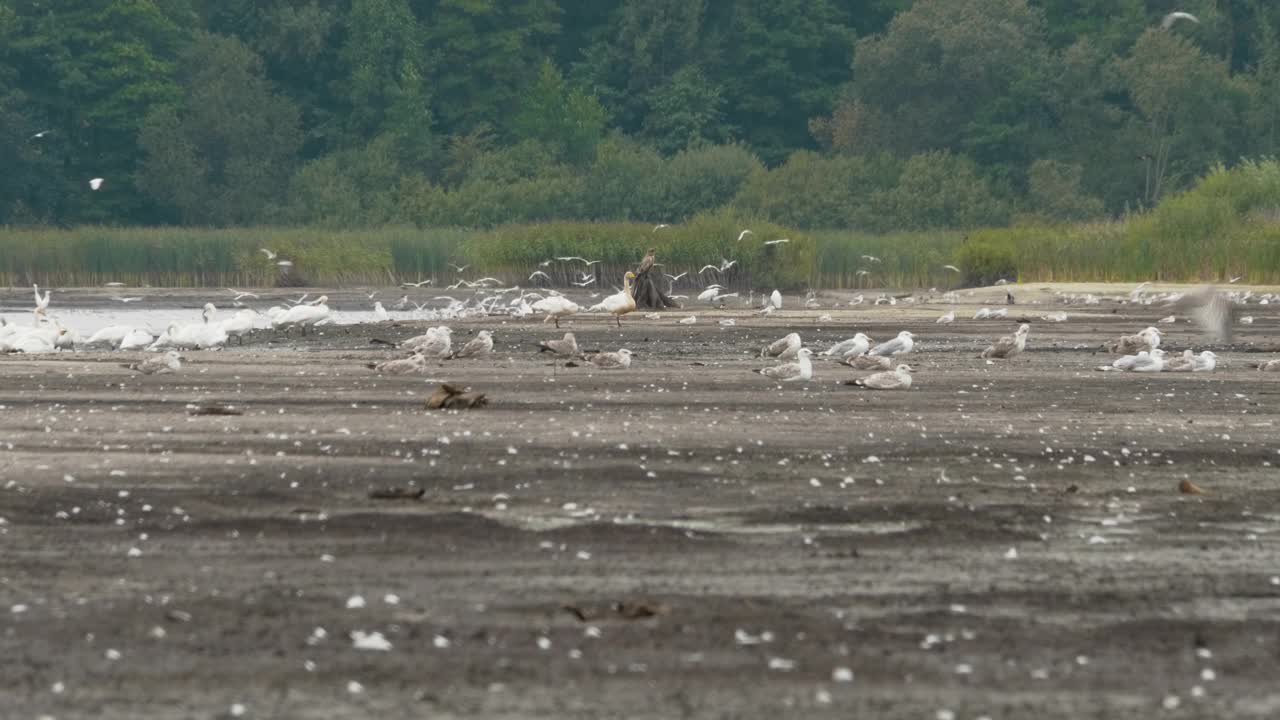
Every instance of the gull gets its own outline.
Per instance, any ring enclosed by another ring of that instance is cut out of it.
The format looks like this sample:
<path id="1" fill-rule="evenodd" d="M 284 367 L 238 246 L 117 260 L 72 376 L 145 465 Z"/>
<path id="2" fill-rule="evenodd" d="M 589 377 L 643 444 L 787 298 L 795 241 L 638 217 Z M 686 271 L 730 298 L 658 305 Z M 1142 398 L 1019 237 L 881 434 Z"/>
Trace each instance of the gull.
<path id="1" fill-rule="evenodd" d="M 723 288 L 723 286 L 717 284 L 709 285 L 706 290 L 702 291 L 696 298 L 700 301 L 704 301 L 713 304 Z"/>
<path id="2" fill-rule="evenodd" d="M 276 260 L 277 256 L 277 253 L 271 250 L 264 248 L 260 248 L 259 251 L 265 254 L 268 261 Z"/>
<path id="3" fill-rule="evenodd" d="M 543 324 L 549 320 L 555 320 L 555 326 L 559 329 L 559 318 L 575 314 L 581 310 L 579 305 L 562 296 L 553 296 L 536 301 L 531 307 L 534 312 L 546 314 Z"/>
<path id="4" fill-rule="evenodd" d="M 226 288 L 227 291 L 235 295 L 234 301 L 240 301 L 247 297 L 250 298 L 259 299 L 259 295 L 250 292 L 237 290 L 232 288 Z"/>
<path id="5" fill-rule="evenodd" d="M 848 381 L 844 384 L 871 389 L 885 390 L 904 389 L 909 389 L 912 384 L 911 367 L 905 364 L 899 364 L 893 371 L 877 373 L 863 378 Z"/>
<path id="6" fill-rule="evenodd" d="M 614 315 L 618 326 L 620 329 L 620 317 L 635 310 L 637 305 L 631 291 L 631 281 L 636 277 L 633 272 L 629 271 L 624 274 L 624 286 L 622 290 L 607 297 L 599 303 L 589 308 L 587 312 L 607 312 Z"/>
<path id="7" fill-rule="evenodd" d="M 1143 350 L 1153 350 L 1159 347 L 1161 339 L 1159 328 L 1149 327 L 1134 335 L 1124 336 L 1110 346 L 1110 352 L 1118 354 L 1129 354 Z"/>
<path id="8" fill-rule="evenodd" d="M 289 260 L 280 260 L 275 264 L 279 267 L 284 268 L 288 268 L 293 266 L 293 262 Z"/>
<path id="9" fill-rule="evenodd" d="M 1102 366 L 1099 370 L 1114 370 L 1140 372 L 1160 372 L 1164 369 L 1163 350 L 1155 349 L 1149 351 L 1145 350 L 1139 352 L 1135 355 L 1127 355 L 1114 361 L 1111 366 Z"/>
<path id="10" fill-rule="evenodd" d="M 1280 359 L 1274 359 L 1272 360 L 1259 363 L 1255 366 L 1260 372 L 1280 372 Z"/>
<path id="11" fill-rule="evenodd" d="M 420 353 L 425 356 L 436 357 L 444 357 L 449 355 L 451 351 L 451 329 L 446 326 L 438 326 L 427 330 L 425 334 L 410 338 L 400 343 L 398 347 Z"/>
<path id="12" fill-rule="evenodd" d="M 1216 367 L 1217 358 L 1216 354 L 1208 350 L 1203 351 L 1198 355 L 1194 354 L 1192 350 L 1186 349 L 1183 354 L 1165 362 L 1164 372 L 1212 372 Z"/>
<path id="13" fill-rule="evenodd" d="M 1064 312 L 1058 312 L 1043 316 L 1044 320 L 1052 322 L 1064 322 L 1068 320 L 1068 315 Z"/>
<path id="14" fill-rule="evenodd" d="M 760 310 L 758 314 L 762 316 L 767 316 L 773 313 L 777 309 L 770 304 L 765 306 Z"/>
<path id="15" fill-rule="evenodd" d="M 746 235 L 750 234 L 754 234 L 752 230 L 747 229 L 743 229 L 737 237 L 737 241 L 741 241 Z"/>
<path id="16" fill-rule="evenodd" d="M 669 227 L 669 224 L 661 223 L 656 225 L 655 225 L 652 232 L 656 232 L 661 229 Z"/>
<path id="17" fill-rule="evenodd" d="M 547 259 L 538 263 L 538 267 L 543 268 L 550 266 L 554 261 L 554 259 Z"/>
<path id="18" fill-rule="evenodd" d="M 100 189 L 104 183 L 104 179 L 100 177 L 96 178 L 93 178 L 88 181 L 91 190 L 96 191 Z"/>
<path id="19" fill-rule="evenodd" d="M 433 282 L 430 278 L 426 280 L 423 280 L 416 283 L 408 282 L 402 282 L 399 287 L 405 288 L 412 287 L 416 288 L 420 288 Z"/>
<path id="20" fill-rule="evenodd" d="M 1176 323 L 1177 319 L 1175 315 L 1170 315 L 1159 320 L 1158 323 L 1161 324 L 1169 324 Z"/>
<path id="21" fill-rule="evenodd" d="M 494 345 L 491 332 L 487 330 L 480 330 L 477 337 L 471 340 L 451 355 L 451 359 L 475 357 L 489 354 L 493 349 Z"/>
<path id="22" fill-rule="evenodd" d="M 972 319 L 990 319 L 1003 318 L 1007 317 L 1007 308 L 1000 308 L 993 310 L 985 307 L 977 309 Z"/>
<path id="23" fill-rule="evenodd" d="M 569 256 L 567 257 L 557 257 L 554 259 L 564 262 L 579 261 L 584 263 L 589 267 L 595 264 L 602 262 L 601 260 L 588 260 L 584 258 L 576 256 Z"/>
<path id="24" fill-rule="evenodd" d="M 719 272 L 720 268 L 715 265 L 707 264 L 702 267 L 698 272 L 700 274 L 709 270 Z"/>
<path id="25" fill-rule="evenodd" d="M 718 325 L 725 327 L 732 327 L 736 325 L 736 321 L 733 319 L 722 319 L 718 321 Z"/>
<path id="26" fill-rule="evenodd" d="M 628 349 L 623 348 L 615 352 L 604 352 L 596 353 L 585 356 L 585 360 L 600 369 L 630 369 L 633 353 Z"/>
<path id="27" fill-rule="evenodd" d="M 947 270 L 958 273 L 961 272 L 959 268 L 953 265 L 943 265 L 942 267 Z"/>
<path id="28" fill-rule="evenodd" d="M 782 309 L 782 297 L 779 291 L 775 289 L 770 296 L 770 305 L 776 309 Z"/>
<path id="29" fill-rule="evenodd" d="M 781 382 L 808 381 L 812 379 L 813 373 L 811 361 L 812 351 L 807 348 L 800 348 L 796 354 L 796 361 L 772 367 L 752 370 L 761 375 Z"/>
<path id="30" fill-rule="evenodd" d="M 864 269 L 860 269 L 856 271 L 855 275 L 858 276 L 866 276 L 870 274 L 870 271 Z"/>
<path id="31" fill-rule="evenodd" d="M 303 303 L 309 297 L 309 293 L 304 293 L 300 298 L 296 300 L 292 300 L 286 299 L 285 302 L 295 306 Z"/>
<path id="32" fill-rule="evenodd" d="M 1240 323 L 1248 325 L 1253 324 L 1254 320 L 1253 316 L 1245 316 L 1240 318 Z"/>
<path id="33" fill-rule="evenodd" d="M 583 278 L 581 282 L 573 281 L 571 284 L 578 287 L 585 287 L 594 283 L 595 282 L 595 278 L 594 274 L 590 275 L 582 275 Z"/>
<path id="34" fill-rule="evenodd" d="M 368 363 L 366 367 L 380 373 L 395 375 L 401 375 L 426 372 L 426 358 L 420 352 L 416 352 L 409 357 L 384 361 L 379 363 Z"/>
<path id="35" fill-rule="evenodd" d="M 1031 326 L 1025 323 L 1020 325 L 1014 335 L 1001 337 L 997 342 L 983 351 L 979 357 L 986 359 L 994 358 L 1009 359 L 1024 351 L 1027 337 Z"/>
<path id="36" fill-rule="evenodd" d="M 846 355 L 841 363 L 860 370 L 887 370 L 892 367 L 892 361 L 889 357 L 883 356 L 874 356 L 863 354 L 858 355 Z"/>
<path id="37" fill-rule="evenodd" d="M 104 284 L 104 287 L 125 287 L 125 283 L 119 282 L 109 282 Z"/>
<path id="38" fill-rule="evenodd" d="M 857 333 L 854 337 L 844 340 L 833 345 L 821 355 L 832 357 L 844 358 L 850 355 L 860 355 L 866 353 L 870 347 L 871 339 L 863 333 Z"/>
<path id="39" fill-rule="evenodd" d="M 571 332 L 566 332 L 562 338 L 543 341 L 538 343 L 541 352 L 551 352 L 557 354 L 573 356 L 577 356 L 581 354 L 577 345 L 575 335 Z"/>
<path id="40" fill-rule="evenodd" d="M 455 265 L 450 262 L 449 267 L 451 268 L 456 272 L 460 273 L 466 271 L 470 266 L 470 264 L 462 266 Z M 551 261 L 547 261 L 548 263 Z"/>
<path id="41" fill-rule="evenodd" d="M 1228 279 L 1229 284 L 1234 284 L 1243 279 L 1243 276 L 1235 276 Z"/>
<path id="42" fill-rule="evenodd" d="M 305 304 L 312 306 L 317 306 L 326 303 L 328 299 L 327 295 L 323 295 L 318 298 L 313 300 L 307 301 Z"/>
<path id="43" fill-rule="evenodd" d="M 33 289 L 36 306 L 34 310 L 35 314 L 39 316 L 45 315 L 50 302 L 51 291 L 47 289 L 42 299 L 37 285 L 33 284 Z"/>
<path id="44" fill-rule="evenodd" d="M 1226 341 L 1231 339 L 1233 323 L 1239 310 L 1227 295 L 1216 291 L 1211 285 L 1185 294 L 1174 303 L 1174 308 L 1183 311 L 1189 310 L 1191 315 L 1202 328 L 1218 339 Z"/>
<path id="45" fill-rule="evenodd" d="M 389 320 L 390 318 L 389 314 L 380 301 L 375 302 L 373 311 L 375 320 L 380 322 Z"/>
<path id="46" fill-rule="evenodd" d="M 112 298 L 123 303 L 127 303 L 140 301 L 144 298 L 140 297 L 116 297 Z"/>
<path id="47" fill-rule="evenodd" d="M 955 311 L 951 310 L 943 315 L 936 319 L 935 324 L 949 324 L 955 321 Z"/>
<path id="48" fill-rule="evenodd" d="M 687 325 L 696 324 L 697 320 L 696 316 L 692 316 L 692 315 L 681 319 L 677 322 L 680 324 Z"/>
<path id="49" fill-rule="evenodd" d="M 170 350 L 162 355 L 154 356 L 132 364 L 122 364 L 121 366 L 139 373 L 148 375 L 155 374 L 165 374 L 175 372 L 181 368 L 180 355 L 177 350 Z"/>
<path id="50" fill-rule="evenodd" d="M 848 303 L 849 306 L 856 306 L 861 304 L 865 301 L 864 294 L 859 294 Z"/>
<path id="51" fill-rule="evenodd" d="M 1200 22 L 1197 17 L 1189 13 L 1180 11 L 1177 11 L 1166 14 L 1160 23 L 1163 30 L 1169 30 L 1178 20 L 1188 20 L 1196 24 Z"/>
<path id="52" fill-rule="evenodd" d="M 664 276 L 669 279 L 670 282 L 673 283 L 679 280 L 687 275 L 687 271 L 674 276 L 664 273 Z"/>
<path id="53" fill-rule="evenodd" d="M 815 322 L 833 322 L 833 316 L 829 314 L 823 314 L 816 318 Z"/>
<path id="54" fill-rule="evenodd" d="M 722 273 L 732 268 L 737 262 L 737 260 L 733 260 L 731 261 L 723 258 L 719 269 Z"/>
<path id="55" fill-rule="evenodd" d="M 533 272 L 528 278 L 529 281 L 533 281 L 536 277 L 540 277 L 544 278 L 547 282 L 551 282 L 551 278 L 543 271 L 539 270 Z"/>
<path id="56" fill-rule="evenodd" d="M 773 342 L 761 349 L 760 357 L 766 357 L 785 358 L 797 355 L 802 345 L 802 341 L 799 334 L 793 332 L 776 341 Z"/>
<path id="57" fill-rule="evenodd" d="M 401 297 L 396 303 L 393 307 L 398 310 L 402 310 L 406 309 L 409 304 L 409 300 L 407 294 Z"/>
<path id="58" fill-rule="evenodd" d="M 32 135 L 29 139 L 41 139 L 48 135 L 53 130 L 43 130 Z"/>
<path id="59" fill-rule="evenodd" d="M 781 239 L 767 241 L 763 244 L 766 246 L 772 246 L 780 244 L 784 244 L 790 242 L 790 238 L 783 238 Z"/>
<path id="60" fill-rule="evenodd" d="M 868 255 L 860 255 L 861 259 L 867 260 L 867 261 L 875 263 L 880 263 L 881 259 L 877 257 Z"/>
<path id="61" fill-rule="evenodd" d="M 910 353 L 914 346 L 913 334 L 909 331 L 903 330 L 896 337 L 878 345 L 871 349 L 868 354 L 874 356 L 896 356 Z"/>

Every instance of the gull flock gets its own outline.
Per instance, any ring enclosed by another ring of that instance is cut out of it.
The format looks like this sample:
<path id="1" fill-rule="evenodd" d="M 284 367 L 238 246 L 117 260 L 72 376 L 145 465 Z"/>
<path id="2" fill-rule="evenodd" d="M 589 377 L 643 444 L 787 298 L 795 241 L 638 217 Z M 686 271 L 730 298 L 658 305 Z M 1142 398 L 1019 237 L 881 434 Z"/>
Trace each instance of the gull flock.
<path id="1" fill-rule="evenodd" d="M 222 314 L 213 302 L 203 304 L 197 321 L 170 323 L 156 335 L 150 328 L 123 324 L 106 325 L 85 336 L 65 327 L 53 310 L 53 292 L 34 286 L 30 326 L 0 321 L 0 352 L 34 354 L 79 350 L 153 351 L 161 354 L 123 366 L 146 375 L 178 372 L 183 365 L 181 351 L 212 350 L 243 343 L 245 336 L 260 330 L 306 335 L 338 319 L 326 295 L 292 299 L 261 312 L 244 306 L 242 301 L 258 295 L 229 288 L 238 311 Z M 913 368 L 902 360 L 917 350 L 917 337 L 910 329 L 878 342 L 862 332 L 834 343 L 819 353 L 805 346 L 799 333 L 793 331 L 761 348 L 759 356 L 776 364 L 754 369 L 761 377 L 781 383 L 811 382 L 815 377 L 814 356 L 871 374 L 845 384 L 875 390 L 910 390 Z M 469 284 L 490 290 L 466 301 L 442 295 L 398 313 L 398 320 L 434 321 L 473 320 L 495 315 L 560 323 L 583 313 L 605 314 L 620 329 L 622 317 L 637 310 L 631 287 L 636 274 L 626 272 L 620 290 L 587 308 L 552 290 L 540 293 L 493 287 L 500 282 L 488 277 Z M 1170 325 L 1178 321 L 1176 313 L 1132 334 L 1123 335 L 1102 346 L 1119 358 L 1095 369 L 1110 372 L 1213 372 L 1220 361 L 1214 351 L 1188 349 L 1171 357 L 1162 346 L 1165 333 L 1158 325 Z M 368 365 L 375 372 L 391 375 L 428 373 L 428 361 L 479 358 L 494 353 L 494 333 L 483 329 L 465 344 L 454 345 L 450 326 L 442 324 L 392 346 L 408 355 Z M 1156 294 L 1144 282 L 1120 301 L 1142 307 L 1153 305 L 1183 310 L 1213 333 L 1226 337 L 1238 307 L 1251 302 L 1266 305 L 1278 299 L 1270 295 L 1253 296 L 1252 292 Z M 581 350 L 572 331 L 538 343 L 538 351 L 572 359 L 601 370 L 630 369 L 635 353 L 625 348 L 606 352 Z M 977 356 L 987 362 L 1012 360 L 1026 351 L 1032 325 L 1022 321 L 1012 333 L 996 339 Z M 1057 301 L 1067 305 L 1100 305 L 1104 299 L 1091 295 L 1058 294 Z M 716 283 L 697 298 L 713 304 L 735 296 Z M 981 307 L 973 319 L 1007 319 L 1007 308 Z M 780 291 L 761 296 L 766 313 L 784 306 Z M 373 322 L 390 322 L 392 314 L 377 300 L 371 313 Z M 1280 359 L 1253 364 L 1263 372 L 1280 372 Z M 957 323 L 954 308 L 937 319 L 938 325 Z M 812 291 L 804 303 L 806 310 L 821 307 Z M 1042 316 L 1048 322 L 1066 322 L 1065 312 Z M 676 321 L 687 326 L 697 323 L 692 314 Z M 557 260 L 595 264 L 583 258 L 568 257 Z M 957 302 L 956 293 L 947 293 L 942 300 Z M 732 327 L 736 322 L 720 320 L 720 327 Z M 395 307 L 408 308 L 407 295 Z M 430 303 L 446 303 L 429 309 Z"/>

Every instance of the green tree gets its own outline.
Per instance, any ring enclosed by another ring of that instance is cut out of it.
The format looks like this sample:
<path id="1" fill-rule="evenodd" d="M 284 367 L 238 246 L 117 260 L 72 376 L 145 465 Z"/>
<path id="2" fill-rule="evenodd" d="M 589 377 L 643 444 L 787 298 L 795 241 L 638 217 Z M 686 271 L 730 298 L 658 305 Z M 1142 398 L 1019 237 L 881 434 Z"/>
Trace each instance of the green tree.
<path id="1" fill-rule="evenodd" d="M 898 229 L 921 230 L 952 228 L 968 228 L 1005 224 L 1009 217 L 1007 207 L 995 197 L 971 160 L 945 151 L 920 154 L 909 158 L 904 164 L 896 186 L 889 191 L 878 193 L 875 199 L 884 225 L 880 229 Z"/>
<path id="2" fill-rule="evenodd" d="M 523 96 L 520 108 L 511 122 L 512 136 L 518 140 L 534 140 L 554 149 L 560 159 L 577 164 L 590 161 L 594 156 L 596 146 L 602 138 L 606 122 L 605 111 L 596 98 L 580 88 L 569 86 L 559 71 L 549 59 L 542 63 L 538 77 Z"/>
<path id="3" fill-rule="evenodd" d="M 184 222 L 217 225 L 239 224 L 263 221 L 266 210 L 279 199 L 294 166 L 301 138 L 296 107 L 287 99 L 275 94 L 262 72 L 260 59 L 237 39 L 205 34 L 198 37 L 182 58 L 183 98 L 176 108 L 160 107 L 148 114 L 139 142 L 145 153 L 139 178 L 141 187 L 158 203 L 173 210 Z"/>
<path id="4" fill-rule="evenodd" d="M 67 181 L 80 188 L 80 196 L 63 207 L 64 220 L 147 220 L 147 204 L 134 185 L 137 139 L 142 120 L 153 107 L 174 103 L 180 91 L 173 79 L 173 61 L 185 40 L 181 27 L 195 18 L 181 2 L 161 3 L 147 0 L 84 0 L 73 3 L 25 3 L 9 6 L 18 11 L 8 20 L 17 27 L 9 47 L 26 102 L 34 109 L 33 116 L 45 118 L 58 140 L 46 146 L 46 152 L 57 152 Z M 86 182 L 94 176 L 108 180 L 99 193 L 89 193 Z"/>
<path id="5" fill-rule="evenodd" d="M 807 124 L 810 118 L 831 111 L 839 95 L 841 86 L 850 79 L 850 63 L 855 33 L 845 25 L 832 0 L 739 0 L 714 5 L 708 23 L 713 29 L 711 47 L 719 50 L 708 64 L 712 79 L 724 88 L 728 123 L 742 132 L 742 138 L 768 163 L 780 162 L 791 150 L 812 146 Z"/>
<path id="6" fill-rule="evenodd" d="M 522 91 L 536 79 L 542 60 L 550 55 L 559 29 L 560 10 L 555 0 L 425 0 L 419 4 L 427 7 L 418 14 L 425 19 L 420 40 L 428 46 L 432 59 L 429 86 L 433 88 L 433 107 L 445 133 L 465 132 L 481 123 L 505 129 L 518 105 Z"/>
<path id="7" fill-rule="evenodd" d="M 722 89 L 712 83 L 700 68 L 691 65 L 678 70 L 668 82 L 651 93 L 649 111 L 643 123 L 643 132 L 661 152 L 671 154 L 705 143 L 724 143 L 732 137 L 732 130 L 725 119 L 725 101 Z"/>
<path id="8" fill-rule="evenodd" d="M 1182 35 L 1153 28 L 1139 38 L 1128 57 L 1118 63 L 1117 67 L 1142 122 L 1142 153 L 1147 163 L 1142 199 L 1153 204 L 1170 188 L 1184 186 L 1234 149 L 1233 140 L 1240 129 L 1241 113 L 1249 95 L 1244 87 L 1232 82 L 1225 63 L 1204 53 Z"/>
<path id="9" fill-rule="evenodd" d="M 435 152 L 431 134 L 430 100 L 426 87 L 428 72 L 426 55 L 421 44 L 423 35 L 407 0 L 354 0 L 346 19 L 346 39 L 340 54 L 344 76 L 339 83 L 340 93 L 346 104 L 347 144 L 357 144 L 384 134 L 394 138 L 402 153 L 405 164 L 423 169 Z"/>
<path id="10" fill-rule="evenodd" d="M 1100 199 L 1086 194 L 1081 189 L 1082 167 L 1052 160 L 1040 160 L 1032 165 L 1029 172 L 1029 200 L 1035 216 L 1052 221 L 1065 222 L 1091 220 L 1103 215 L 1104 205 Z"/>

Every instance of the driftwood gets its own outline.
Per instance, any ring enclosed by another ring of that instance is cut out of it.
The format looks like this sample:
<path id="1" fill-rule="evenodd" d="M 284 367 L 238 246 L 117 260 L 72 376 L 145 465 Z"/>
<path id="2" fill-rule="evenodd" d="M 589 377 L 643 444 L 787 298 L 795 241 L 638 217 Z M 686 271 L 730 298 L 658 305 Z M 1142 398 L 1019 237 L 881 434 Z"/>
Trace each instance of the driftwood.
<path id="1" fill-rule="evenodd" d="M 662 271 L 655 271 L 655 249 L 651 248 L 642 260 L 637 268 L 632 288 L 632 294 L 638 308 L 655 309 L 677 308 L 681 305 L 662 291 L 659 285 L 662 281 Z"/>

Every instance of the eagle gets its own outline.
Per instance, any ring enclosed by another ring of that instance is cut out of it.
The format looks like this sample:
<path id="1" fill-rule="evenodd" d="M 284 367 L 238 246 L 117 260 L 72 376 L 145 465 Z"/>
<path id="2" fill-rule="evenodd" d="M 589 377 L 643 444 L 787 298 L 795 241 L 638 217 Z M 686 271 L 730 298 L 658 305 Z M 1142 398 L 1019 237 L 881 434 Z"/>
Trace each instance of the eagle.
<path id="1" fill-rule="evenodd" d="M 636 271 L 636 275 L 639 276 L 647 272 L 653 267 L 655 260 L 656 248 L 650 248 L 642 259 Z"/>

